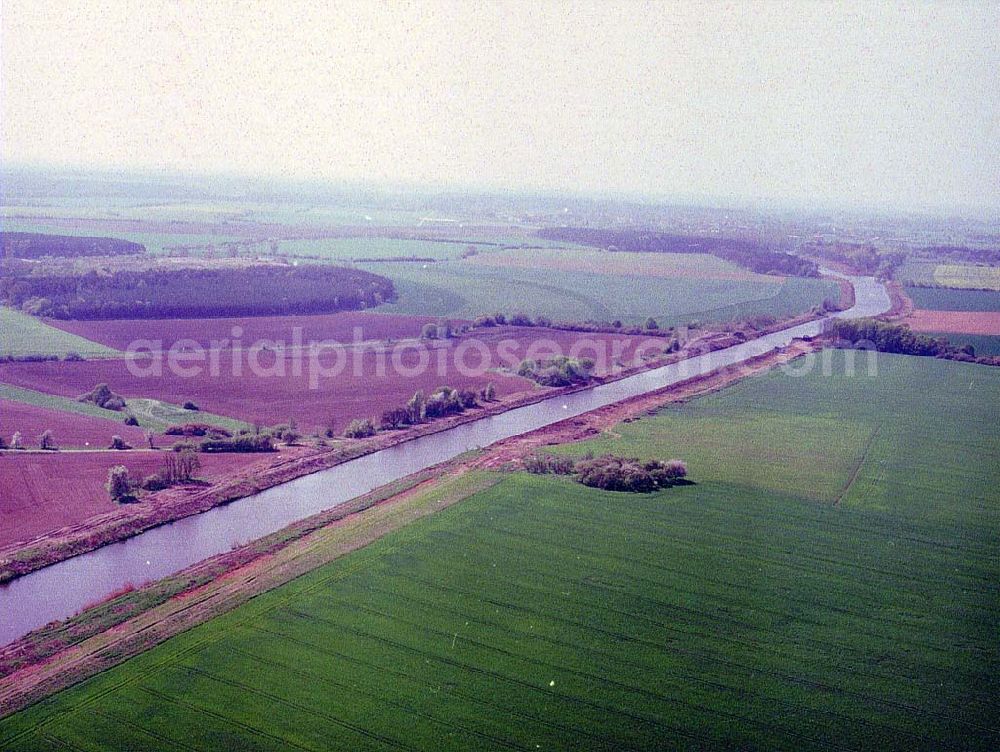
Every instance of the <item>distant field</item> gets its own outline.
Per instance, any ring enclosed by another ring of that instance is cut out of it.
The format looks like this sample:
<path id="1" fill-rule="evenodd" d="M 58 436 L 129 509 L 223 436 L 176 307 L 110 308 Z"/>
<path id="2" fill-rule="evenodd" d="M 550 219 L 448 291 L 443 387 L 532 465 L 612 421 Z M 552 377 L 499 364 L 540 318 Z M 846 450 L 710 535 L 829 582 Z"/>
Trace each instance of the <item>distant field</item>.
<path id="1" fill-rule="evenodd" d="M 1000 292 L 984 290 L 962 290 L 937 288 L 906 287 L 906 293 L 913 301 L 916 308 L 932 310 L 957 311 L 1000 311 Z"/>
<path id="2" fill-rule="evenodd" d="M 973 264 L 942 264 L 932 261 L 907 261 L 897 273 L 897 278 L 916 284 L 929 285 L 939 285 L 951 288 L 984 289 L 1000 291 L 1000 268 Z"/>
<path id="3" fill-rule="evenodd" d="M 419 337 L 423 324 L 438 320 L 433 317 L 396 316 L 365 311 L 315 315 L 239 317 L 200 319 L 182 319 L 83 321 L 53 321 L 53 327 L 126 351 L 131 347 L 135 350 L 152 349 L 157 343 L 165 350 L 182 340 L 191 340 L 204 348 L 231 348 L 236 341 L 244 347 L 268 343 L 275 348 L 279 343 L 290 347 L 298 343 L 306 345 L 313 341 L 329 341 L 353 343 L 356 331 L 360 340 L 395 340 Z"/>
<path id="4" fill-rule="evenodd" d="M 406 257 L 417 257 L 443 260 L 459 257 L 470 245 L 475 247 L 475 242 L 465 243 L 454 243 L 404 239 L 382 238 L 328 238 L 312 240 L 292 240 L 280 241 L 279 252 L 294 255 L 317 256 L 325 260 L 340 262 L 351 261 L 355 259 L 376 259 Z M 379 269 L 390 269 L 390 265 L 379 265 Z"/>
<path id="5" fill-rule="evenodd" d="M 916 309 L 903 322 L 915 331 L 924 332 L 944 331 L 961 334 L 992 335 L 1000 335 L 1000 311 L 939 311 L 920 309 Z"/>
<path id="6" fill-rule="evenodd" d="M 392 279 L 399 295 L 398 303 L 380 307 L 379 311 L 469 318 L 499 311 L 543 315 L 557 320 L 618 319 L 634 324 L 654 315 L 664 326 L 697 320 L 710 321 L 757 313 L 776 315 L 804 311 L 828 298 L 838 299 L 837 284 L 819 279 L 788 278 L 784 283 L 761 277 L 745 280 L 654 276 L 486 266 L 477 261 L 434 263 L 422 269 L 411 265 L 363 265 Z"/>
<path id="7" fill-rule="evenodd" d="M 88 357 L 112 357 L 119 353 L 111 348 L 47 325 L 37 318 L 0 306 L 0 356 L 38 354 L 63 356 L 72 352 Z"/>
<path id="8" fill-rule="evenodd" d="M 84 221 L 75 226 L 70 218 L 49 222 L 42 219 L 4 219 L 4 230 L 9 231 L 30 232 L 85 236 L 103 234 L 142 244 L 150 254 L 163 254 L 176 253 L 187 247 L 192 255 L 200 255 L 209 250 L 223 255 L 227 243 L 246 243 L 246 237 L 237 235 L 172 232 L 122 232 L 114 226 L 121 219 L 100 214 L 96 222 Z M 270 246 L 256 243 L 253 247 L 255 254 L 267 251 Z M 79 212 L 67 210 L 68 217 L 79 216 Z"/>
<path id="9" fill-rule="evenodd" d="M 760 275 L 708 254 L 658 254 L 617 252 L 613 253 L 591 249 L 557 250 L 537 249 L 490 251 L 470 257 L 468 263 L 478 266 L 523 269 L 549 269 L 561 271 L 648 277 L 735 280 L 780 284 L 781 278 Z"/>
<path id="10" fill-rule="evenodd" d="M 103 745 L 140 749 L 477 749 L 766 749 L 995 750 L 1000 744 L 994 701 L 1000 689 L 1000 608 L 996 586 L 1000 571 L 996 410 L 1000 397 L 1000 372 L 986 367 L 899 356 L 878 356 L 879 378 L 843 376 L 843 353 L 834 353 L 833 376 L 772 374 L 625 426 L 583 447 L 687 458 L 696 484 L 645 496 L 598 492 L 564 479 L 511 475 L 495 486 L 295 581 L 0 723 L 0 748 L 83 749 Z"/>
<path id="11" fill-rule="evenodd" d="M 940 284 L 951 287 L 957 287 L 978 289 L 980 288 L 1000 291 L 1000 268 L 975 265 L 951 264 L 942 264 L 937 267 L 934 273 L 935 280 Z"/>

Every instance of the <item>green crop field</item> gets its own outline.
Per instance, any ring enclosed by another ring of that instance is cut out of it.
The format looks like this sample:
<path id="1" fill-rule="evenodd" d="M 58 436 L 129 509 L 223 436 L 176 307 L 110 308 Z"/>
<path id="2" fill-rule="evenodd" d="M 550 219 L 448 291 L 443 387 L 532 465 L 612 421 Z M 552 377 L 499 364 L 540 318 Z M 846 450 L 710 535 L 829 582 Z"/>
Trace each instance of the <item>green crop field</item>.
<path id="1" fill-rule="evenodd" d="M 906 293 L 913 301 L 916 308 L 931 310 L 974 311 L 1000 311 L 1000 292 L 985 290 L 965 290 L 937 288 L 906 287 Z"/>
<path id="2" fill-rule="evenodd" d="M 617 319 L 636 324 L 652 314 L 664 325 L 676 325 L 696 321 L 723 321 L 753 314 L 786 314 L 804 311 L 828 298 L 838 299 L 837 284 L 825 280 L 790 278 L 781 283 L 768 279 L 737 280 L 682 277 L 674 278 L 547 269 L 524 269 L 465 262 L 447 262 L 425 265 L 373 264 L 362 267 L 389 277 L 395 283 L 400 300 L 391 306 L 380 306 L 379 311 L 469 318 L 498 311 L 544 315 L 556 320 Z"/>
<path id="3" fill-rule="evenodd" d="M 832 353 L 831 376 L 771 374 L 624 426 L 573 451 L 609 449 L 688 460 L 694 484 L 644 496 L 589 490 L 567 479 L 512 474 L 495 486 L 328 565 L 0 723 L 0 748 L 22 750 L 123 748 L 144 749 L 807 749 L 992 750 L 1000 746 L 996 699 L 1000 689 L 1000 573 L 996 405 L 1000 403 L 1000 371 L 988 367 L 899 356 L 877 356 L 878 376 L 844 376 L 844 353 Z"/>
<path id="4" fill-rule="evenodd" d="M 0 307 L 0 357 L 9 355 L 20 356 L 36 354 L 64 356 L 69 353 L 76 353 L 86 357 L 112 357 L 122 354 L 111 348 L 55 328 L 34 317 L 9 308 Z"/>

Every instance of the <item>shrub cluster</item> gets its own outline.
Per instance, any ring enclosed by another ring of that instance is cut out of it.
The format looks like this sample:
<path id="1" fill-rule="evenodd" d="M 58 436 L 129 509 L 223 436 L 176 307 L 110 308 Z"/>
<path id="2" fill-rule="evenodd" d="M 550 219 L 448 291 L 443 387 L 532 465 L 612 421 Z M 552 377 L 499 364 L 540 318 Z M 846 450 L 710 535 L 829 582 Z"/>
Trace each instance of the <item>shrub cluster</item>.
<path id="1" fill-rule="evenodd" d="M 129 450 L 134 448 L 124 440 L 121 436 L 117 435 L 113 435 L 111 443 L 109 449 L 116 450 Z"/>
<path id="2" fill-rule="evenodd" d="M 155 474 L 147 476 L 140 485 L 145 491 L 158 491 L 178 484 L 192 482 L 201 468 L 201 463 L 196 453 L 189 448 L 182 451 L 171 452 L 164 455 L 164 463 L 161 469 Z"/>
<path id="3" fill-rule="evenodd" d="M 605 490 L 640 493 L 647 493 L 679 484 L 685 479 L 687 472 L 686 464 L 679 460 L 660 461 L 655 459 L 643 462 L 636 458 L 621 457 L 609 454 L 596 458 L 589 457 L 576 462 L 567 457 L 541 454 L 523 459 L 525 471 L 535 474 L 575 475 L 577 481 L 584 485 Z"/>
<path id="4" fill-rule="evenodd" d="M 78 397 L 78 401 L 90 403 L 102 408 L 115 411 L 122 411 L 127 405 L 125 399 L 120 395 L 112 391 L 106 383 L 102 383 L 95 386 L 94 389 L 87 393 Z"/>
<path id="5" fill-rule="evenodd" d="M 461 413 L 470 408 L 478 406 L 480 399 L 489 400 L 495 399 L 496 389 L 492 383 L 479 393 L 466 389 L 459 390 L 446 386 L 439 387 L 425 397 L 422 391 L 416 392 L 406 405 L 386 410 L 381 416 L 379 427 L 383 429 L 394 429 L 422 423 L 438 418 Z"/>
<path id="6" fill-rule="evenodd" d="M 207 424 L 199 423 L 188 423 L 169 426 L 164 432 L 165 435 L 175 436 L 196 437 L 203 437 L 207 436 L 214 439 L 228 438 L 232 436 L 231 432 L 223 428 Z"/>
<path id="7" fill-rule="evenodd" d="M 577 463 L 576 470 L 580 484 L 605 490 L 646 493 L 675 485 L 686 477 L 687 473 L 686 465 L 680 460 L 671 460 L 664 462 L 657 460 L 642 462 L 638 459 L 605 455 L 605 456 Z"/>
<path id="8" fill-rule="evenodd" d="M 530 359 L 522 361 L 517 372 L 519 376 L 532 379 L 537 383 L 545 386 L 558 387 L 589 382 L 594 366 L 594 361 L 588 358 L 571 358 L 564 356 L 560 356 L 550 359 L 534 360 Z"/>
<path id="9" fill-rule="evenodd" d="M 575 470 L 575 464 L 572 458 L 553 455 L 539 454 L 524 459 L 523 464 L 526 471 L 533 474 L 545 474 L 568 475 L 573 474 Z"/>
<path id="10" fill-rule="evenodd" d="M 295 421 L 291 419 L 288 423 L 275 426 L 268 429 L 264 432 L 277 441 L 283 441 L 289 444 L 295 444 L 302 436 Z M 332 431 L 328 433 L 332 438 Z"/>
<path id="11" fill-rule="evenodd" d="M 372 420 L 368 419 L 354 419 L 347 427 L 344 432 L 344 436 L 347 438 L 357 439 L 370 437 L 375 435 L 377 430 Z"/>
<path id="12" fill-rule="evenodd" d="M 136 501 L 134 490 L 134 485 L 130 476 L 127 468 L 119 465 L 109 469 L 107 480 L 105 487 L 114 502 L 119 503 L 128 503 Z"/>
<path id="13" fill-rule="evenodd" d="M 55 451 L 59 448 L 55 441 L 53 433 L 49 428 L 43 431 L 40 437 L 39 442 L 40 449 L 45 450 Z"/>
<path id="14" fill-rule="evenodd" d="M 251 453 L 276 451 L 273 438 L 269 435 L 240 435 L 235 437 L 215 439 L 207 438 L 199 444 L 200 451 L 207 453 Z"/>

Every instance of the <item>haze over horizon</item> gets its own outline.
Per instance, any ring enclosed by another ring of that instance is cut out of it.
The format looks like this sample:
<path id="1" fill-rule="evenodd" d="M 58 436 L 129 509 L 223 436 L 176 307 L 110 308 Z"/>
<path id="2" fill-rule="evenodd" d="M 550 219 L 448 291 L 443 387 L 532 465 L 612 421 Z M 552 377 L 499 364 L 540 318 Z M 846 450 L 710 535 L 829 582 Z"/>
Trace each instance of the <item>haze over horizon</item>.
<path id="1" fill-rule="evenodd" d="M 225 171 L 306 179 L 472 186 L 483 188 L 612 193 L 670 198 L 903 208 L 1000 207 L 1000 4 L 755 4 L 528 3 L 287 3 L 283 4 L 83 2 L 43 4 L 11 0 L 2 9 L 2 163 L 44 163 L 99 168 Z"/>

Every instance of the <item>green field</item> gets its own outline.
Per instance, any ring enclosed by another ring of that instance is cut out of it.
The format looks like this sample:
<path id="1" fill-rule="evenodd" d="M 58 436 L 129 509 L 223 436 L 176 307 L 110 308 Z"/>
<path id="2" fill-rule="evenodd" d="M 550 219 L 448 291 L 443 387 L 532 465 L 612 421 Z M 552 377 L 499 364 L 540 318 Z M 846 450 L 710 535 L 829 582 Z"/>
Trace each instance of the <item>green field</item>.
<path id="1" fill-rule="evenodd" d="M 333 262 L 348 262 L 357 259 L 374 259 L 408 257 L 431 258 L 441 260 L 457 258 L 473 243 L 455 243 L 393 238 L 369 237 L 371 238 L 327 238 L 311 240 L 300 240 L 280 241 L 279 250 L 283 254 L 314 256 Z M 376 266 L 384 273 L 396 264 L 380 264 Z"/>
<path id="2" fill-rule="evenodd" d="M 985 290 L 963 290 L 939 288 L 906 287 L 905 292 L 913 301 L 916 308 L 931 310 L 971 311 L 1000 311 L 1000 292 Z"/>
<path id="3" fill-rule="evenodd" d="M 732 280 L 638 276 L 544 269 L 493 268 L 474 263 L 446 262 L 426 265 L 370 264 L 362 267 L 392 279 L 400 296 L 397 304 L 379 307 L 379 311 L 467 318 L 499 311 L 544 315 L 556 320 L 617 319 L 636 324 L 652 314 L 666 327 L 696 321 L 722 321 L 754 314 L 779 315 L 804 311 L 828 298 L 838 299 L 837 284 L 825 280 L 790 278 L 782 283 L 769 280 Z"/>
<path id="4" fill-rule="evenodd" d="M 251 425 L 238 420 L 201 411 L 196 412 L 185 410 L 180 406 L 152 399 L 131 398 L 127 400 L 127 410 L 119 412 L 105 409 L 88 402 L 80 402 L 70 398 L 53 395 L 0 383 L 0 399 L 4 399 L 66 412 L 98 417 L 120 422 L 130 413 L 136 417 L 141 427 L 160 433 L 172 425 L 195 422 L 219 426 L 234 432 L 244 429 L 251 430 Z"/>
<path id="5" fill-rule="evenodd" d="M 111 357 L 122 354 L 116 350 L 49 326 L 37 318 L 5 307 L 0 307 L 0 357 L 10 355 L 20 356 L 35 354 L 64 356 L 69 353 L 76 353 L 86 357 Z"/>
<path id="6" fill-rule="evenodd" d="M 686 458 L 695 484 L 645 496 L 600 492 L 560 478 L 511 475 L 492 488 L 316 571 L 0 723 L 2 749 L 497 749 L 998 749 L 1000 734 L 995 705 L 1000 686 L 1000 570 L 996 406 L 1000 401 L 1000 371 L 988 367 L 899 356 L 878 356 L 878 378 L 843 376 L 843 353 L 835 353 L 832 376 L 771 374 L 627 425 L 584 447 Z"/>

